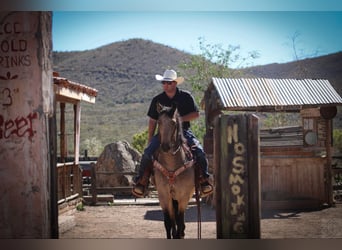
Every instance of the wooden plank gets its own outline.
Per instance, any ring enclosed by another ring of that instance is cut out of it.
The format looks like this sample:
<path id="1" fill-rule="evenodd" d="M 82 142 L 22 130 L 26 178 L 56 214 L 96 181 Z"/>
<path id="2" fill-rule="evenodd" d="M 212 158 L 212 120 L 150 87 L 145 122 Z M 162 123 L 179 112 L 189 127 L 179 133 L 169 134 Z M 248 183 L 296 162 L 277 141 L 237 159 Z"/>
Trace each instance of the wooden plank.
<path id="1" fill-rule="evenodd" d="M 260 157 L 259 132 L 258 122 L 258 117 L 254 115 L 249 115 L 247 121 L 248 125 L 247 126 L 247 141 L 248 145 L 247 152 L 247 161 L 248 186 L 249 202 L 248 206 L 249 212 L 249 226 L 248 224 L 249 231 L 248 238 L 254 238 L 256 239 L 261 237 L 261 230 L 260 226 L 261 216 L 261 191 L 260 193 L 261 185 Z"/>
<path id="2" fill-rule="evenodd" d="M 106 171 L 96 171 L 96 174 L 101 175 L 101 174 L 106 175 L 134 175 L 137 173 L 135 172 L 122 172 Z"/>
<path id="3" fill-rule="evenodd" d="M 301 140 L 287 141 L 283 141 L 277 140 L 279 141 L 271 141 L 265 142 L 267 141 L 261 141 L 260 143 L 261 147 L 279 147 L 288 146 L 286 147 L 293 146 L 301 146 L 303 145 L 303 141 Z"/>
<path id="4" fill-rule="evenodd" d="M 283 152 L 277 151 L 263 151 L 261 154 L 261 156 L 267 157 L 268 156 L 278 156 L 284 158 L 288 156 L 304 157 L 314 157 L 315 155 L 315 153 L 314 152 L 296 151 L 287 151 Z"/>
<path id="5" fill-rule="evenodd" d="M 260 197 L 259 186 L 260 182 L 259 159 L 259 143 L 258 124 L 257 117 L 252 115 L 235 115 L 233 116 L 221 116 L 220 129 L 215 131 L 215 140 L 219 140 L 220 144 L 215 142 L 215 157 L 220 159 L 217 166 L 216 179 L 219 185 L 216 185 L 217 203 L 217 238 L 260 238 Z M 218 144 L 220 148 L 217 148 Z"/>
<path id="6" fill-rule="evenodd" d="M 96 172 L 95 165 L 96 167 L 95 163 L 90 163 L 91 171 L 91 190 L 92 200 L 91 205 L 96 205 L 97 201 L 97 197 L 96 180 Z"/>
<path id="7" fill-rule="evenodd" d="M 263 201 L 262 204 L 262 210 L 285 210 L 292 209 L 290 210 L 299 209 L 317 209 L 321 207 L 322 205 L 320 201 L 318 200 L 281 200 L 279 201 Z"/>
<path id="8" fill-rule="evenodd" d="M 285 152 L 286 155 L 286 152 L 291 151 L 304 151 L 304 148 L 303 147 L 295 146 L 284 146 L 282 147 L 261 147 L 260 150 L 262 152 Z"/>
<path id="9" fill-rule="evenodd" d="M 319 200 L 323 202 L 327 200 L 324 192 L 325 188 L 324 166 L 326 165 L 326 159 L 324 158 L 261 158 L 261 190 L 263 199 L 262 202 L 276 200 L 297 200 L 302 199 L 304 200 L 311 199 Z"/>
<path id="10" fill-rule="evenodd" d="M 334 175 L 338 174 L 342 174 L 342 168 L 332 168 L 332 174 Z"/>

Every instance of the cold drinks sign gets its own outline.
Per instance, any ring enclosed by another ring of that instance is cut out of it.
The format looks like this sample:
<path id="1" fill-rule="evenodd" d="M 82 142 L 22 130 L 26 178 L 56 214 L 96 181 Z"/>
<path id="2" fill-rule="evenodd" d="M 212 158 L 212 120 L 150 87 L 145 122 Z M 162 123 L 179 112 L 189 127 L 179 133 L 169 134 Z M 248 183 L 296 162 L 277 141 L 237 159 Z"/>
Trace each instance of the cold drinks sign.
<path id="1" fill-rule="evenodd" d="M 31 65 L 31 59 L 28 53 L 28 42 L 23 35 L 24 35 L 24 24 L 15 21 L 11 22 L 10 20 L 0 24 L 0 35 L 1 39 L 0 46 L 0 64 L 1 68 L 6 69 L 11 69 L 21 67 L 27 67 Z M 14 79 L 19 76 L 15 74 L 13 75 L 10 70 L 4 75 L 0 75 L 0 79 L 5 80 L 9 80 Z"/>
<path id="2" fill-rule="evenodd" d="M 0 106 L 1 110 L 0 115 L 0 140 L 11 138 L 25 137 L 31 139 L 35 135 L 34 124 L 34 120 L 38 118 L 38 113 L 33 110 L 34 101 L 28 100 L 33 98 L 30 94 L 30 81 L 26 79 L 34 79 L 34 71 L 31 67 L 32 63 L 37 61 L 32 56 L 37 49 L 34 40 L 34 35 L 31 30 L 35 28 L 30 22 L 25 22 L 25 18 L 16 18 L 15 13 L 10 13 L 2 19 L 0 25 Z"/>

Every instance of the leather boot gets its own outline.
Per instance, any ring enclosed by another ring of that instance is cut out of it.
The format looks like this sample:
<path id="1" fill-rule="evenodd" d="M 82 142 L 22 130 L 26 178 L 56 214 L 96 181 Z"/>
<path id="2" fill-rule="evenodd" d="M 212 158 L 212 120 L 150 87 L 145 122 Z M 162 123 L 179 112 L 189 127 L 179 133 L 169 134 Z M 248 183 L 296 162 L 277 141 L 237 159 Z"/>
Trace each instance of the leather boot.
<path id="1" fill-rule="evenodd" d="M 205 197 L 209 195 L 213 192 L 213 187 L 211 183 L 210 185 L 209 178 L 200 177 L 200 183 L 201 193 L 201 197 Z"/>
<path id="2" fill-rule="evenodd" d="M 145 169 L 142 177 L 137 180 L 136 179 L 136 184 L 134 185 L 132 190 L 132 194 L 139 198 L 143 198 L 145 195 L 146 187 L 148 186 L 151 173 L 152 169 L 151 170 L 151 166 L 147 165 Z"/>

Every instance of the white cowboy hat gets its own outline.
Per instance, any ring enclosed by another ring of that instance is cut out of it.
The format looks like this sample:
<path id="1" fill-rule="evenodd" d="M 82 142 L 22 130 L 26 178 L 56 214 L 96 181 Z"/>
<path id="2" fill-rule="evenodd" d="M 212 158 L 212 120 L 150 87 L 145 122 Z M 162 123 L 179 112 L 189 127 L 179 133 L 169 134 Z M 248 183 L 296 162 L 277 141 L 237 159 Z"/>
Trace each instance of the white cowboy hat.
<path id="1" fill-rule="evenodd" d="M 158 74 L 156 75 L 155 76 L 156 80 L 161 81 L 175 81 L 178 83 L 176 84 L 181 84 L 184 80 L 184 78 L 182 77 L 177 77 L 177 75 L 176 71 L 172 70 L 166 70 L 163 75 L 163 76 Z"/>

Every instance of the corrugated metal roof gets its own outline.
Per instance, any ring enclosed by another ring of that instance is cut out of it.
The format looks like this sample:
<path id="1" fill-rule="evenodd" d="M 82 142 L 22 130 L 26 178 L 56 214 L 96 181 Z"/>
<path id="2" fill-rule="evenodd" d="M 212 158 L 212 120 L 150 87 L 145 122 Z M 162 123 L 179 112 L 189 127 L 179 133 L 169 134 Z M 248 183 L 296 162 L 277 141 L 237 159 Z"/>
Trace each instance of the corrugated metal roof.
<path id="1" fill-rule="evenodd" d="M 253 110 L 262 108 L 291 110 L 297 110 L 301 108 L 308 107 L 334 105 L 342 105 L 342 97 L 337 93 L 328 80 L 322 79 L 278 79 L 256 78 L 242 78 L 238 79 L 226 78 L 212 78 L 213 83 L 219 95 L 224 108 L 231 110 Z"/>

